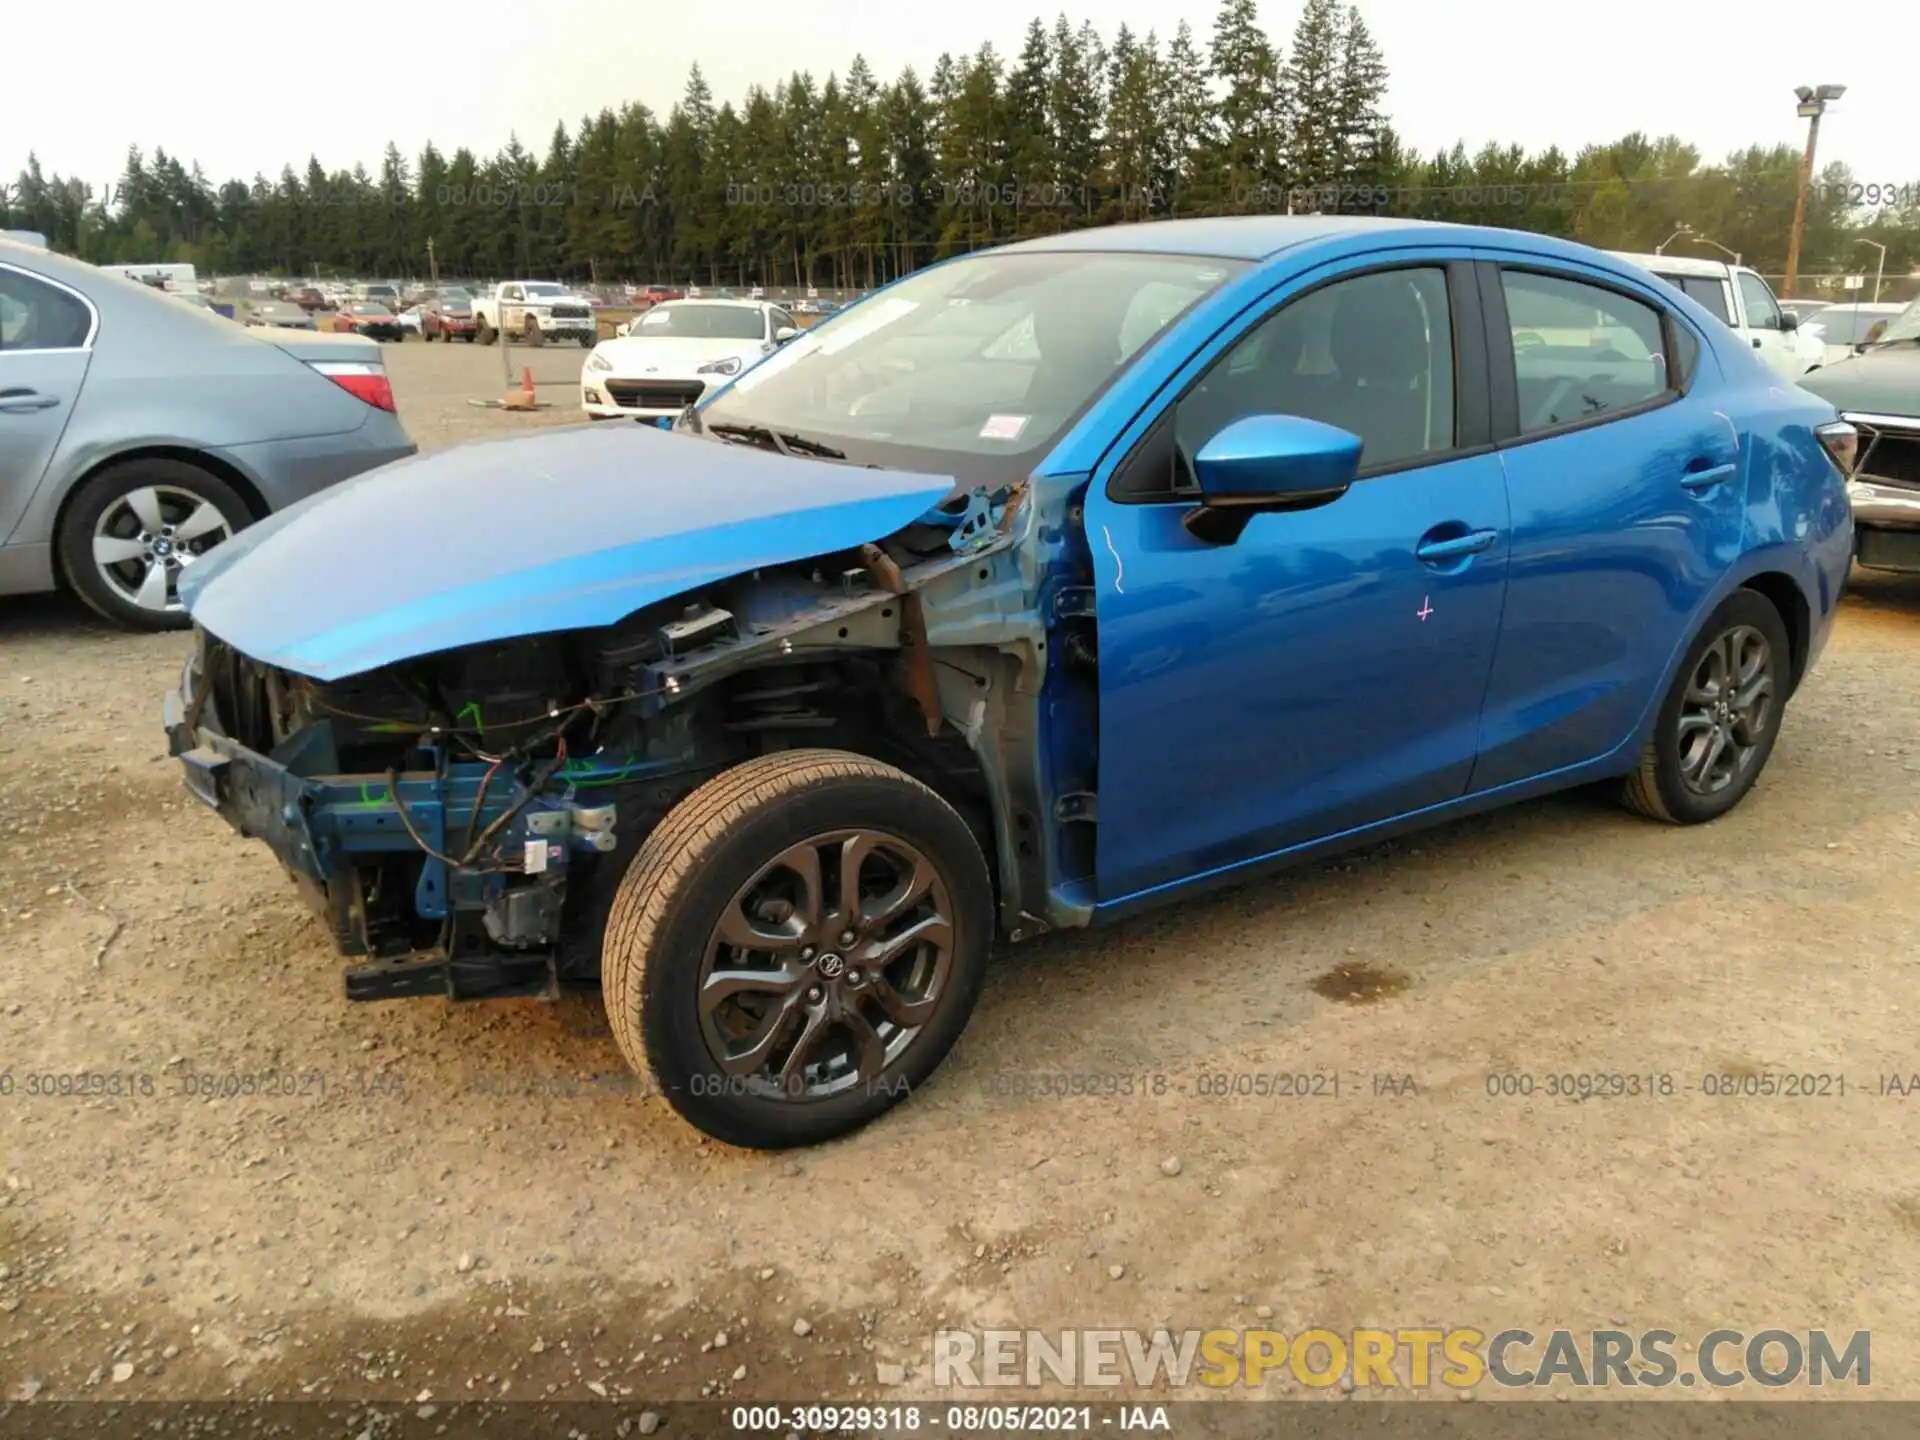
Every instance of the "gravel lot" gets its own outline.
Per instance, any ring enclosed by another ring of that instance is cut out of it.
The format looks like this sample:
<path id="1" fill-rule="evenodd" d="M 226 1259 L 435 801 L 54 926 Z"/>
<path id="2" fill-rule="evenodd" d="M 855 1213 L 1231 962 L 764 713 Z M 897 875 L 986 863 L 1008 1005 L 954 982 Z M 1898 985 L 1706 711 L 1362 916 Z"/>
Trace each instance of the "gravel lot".
<path id="1" fill-rule="evenodd" d="M 1919 1008 L 1920 582 L 1862 575 L 1756 793 L 1727 820 L 1695 831 L 1664 830 L 1580 794 L 1526 806 L 1093 934 L 1023 946 L 998 966 L 966 1039 L 927 1091 L 861 1136 L 792 1158 L 726 1151 L 634 1093 L 594 1001 L 348 1005 L 328 945 L 269 855 L 184 796 L 158 725 L 159 694 L 177 674 L 185 639 L 113 634 L 58 598 L 0 601 L 0 918 L 9 973 L 0 1002 L 0 1386 L 52 1396 L 613 1397 L 896 1398 L 925 1392 L 930 1333 L 940 1325 L 1097 1326 L 1589 1326 L 1873 1330 L 1875 1394 L 1920 1398 L 1920 1101 L 1879 1096 L 1880 1076 L 1920 1070 L 1912 1035 Z M 467 405 L 500 389 L 497 351 L 411 343 L 388 352 L 404 418 L 425 447 L 573 421 L 577 349 L 527 354 L 556 409 L 518 417 Z M 1565 1101 L 1489 1095 L 1489 1072 L 1673 1075 L 1673 1096 Z M 1844 1075 L 1845 1096 L 1712 1098 L 1701 1076 Z M 1214 1098 L 1215 1075 L 1338 1074 L 1337 1098 Z M 1037 1094 L 1049 1076 L 1136 1077 L 1131 1098 Z M 1379 1094 L 1379 1076 L 1411 1077 L 1411 1093 Z"/>

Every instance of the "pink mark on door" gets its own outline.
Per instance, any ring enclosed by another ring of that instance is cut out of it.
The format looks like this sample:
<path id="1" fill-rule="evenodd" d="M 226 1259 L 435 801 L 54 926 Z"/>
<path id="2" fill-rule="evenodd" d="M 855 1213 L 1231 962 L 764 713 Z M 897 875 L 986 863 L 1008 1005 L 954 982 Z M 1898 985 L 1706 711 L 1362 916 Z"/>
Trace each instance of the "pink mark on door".
<path id="1" fill-rule="evenodd" d="M 1416 616 L 1424 622 L 1433 612 L 1430 602 L 1430 597 L 1423 597 L 1423 606 L 1420 610 L 1416 612 Z"/>

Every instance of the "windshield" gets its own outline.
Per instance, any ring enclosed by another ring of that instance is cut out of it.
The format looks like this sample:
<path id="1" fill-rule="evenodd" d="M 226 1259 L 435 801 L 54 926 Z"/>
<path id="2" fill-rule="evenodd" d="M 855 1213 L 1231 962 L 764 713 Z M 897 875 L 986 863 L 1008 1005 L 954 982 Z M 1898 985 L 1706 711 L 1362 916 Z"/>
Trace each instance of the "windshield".
<path id="1" fill-rule="evenodd" d="M 1068 252 L 997 254 L 955 261 L 920 272 L 809 330 L 746 374 L 700 412 L 702 421 L 754 425 L 829 441 L 857 461 L 975 472 L 1002 472 L 1052 442 L 1131 358 L 1189 307 L 1246 266 L 1241 262 L 1181 255 Z"/>
<path id="2" fill-rule="evenodd" d="M 530 283 L 522 287 L 527 298 L 562 297 L 568 293 L 565 287 L 556 283 Z"/>
<path id="3" fill-rule="evenodd" d="M 682 338 L 760 340 L 765 337 L 765 324 L 760 309 L 743 306 L 671 303 L 648 310 L 631 329 L 630 333 L 641 338 Z"/>
<path id="4" fill-rule="evenodd" d="M 1920 299 L 1916 299 L 1888 323 L 1887 328 L 1879 338 L 1879 344 L 1920 339 Z"/>

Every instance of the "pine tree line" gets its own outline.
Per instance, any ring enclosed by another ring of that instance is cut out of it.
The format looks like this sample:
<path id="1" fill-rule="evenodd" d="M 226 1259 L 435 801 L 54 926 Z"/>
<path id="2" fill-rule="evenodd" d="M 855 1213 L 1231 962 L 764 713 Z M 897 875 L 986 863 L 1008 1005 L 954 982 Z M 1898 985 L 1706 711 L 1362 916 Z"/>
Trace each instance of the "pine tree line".
<path id="1" fill-rule="evenodd" d="M 1281 47 L 1258 24 L 1255 0 L 1224 0 L 1205 47 L 1183 22 L 1170 37 L 1034 19 L 1010 62 L 988 45 L 882 83 L 861 56 L 820 84 L 804 72 L 719 105 L 696 65 L 680 101 L 663 117 L 636 103 L 556 126 L 543 154 L 513 141 L 492 157 L 430 144 L 411 162 L 390 143 L 378 171 L 325 169 L 319 161 L 217 186 L 199 168 L 161 150 L 131 150 L 122 176 L 104 191 L 28 164 L 13 187 L 0 186 L 0 227 L 38 229 L 57 247 L 96 261 L 187 260 L 212 273 L 421 277 L 432 259 L 442 275 L 870 287 L 949 253 L 1095 224 L 1208 214 L 1299 211 L 1365 212 L 1503 225 L 1646 251 L 1683 223 L 1766 269 L 1783 263 L 1800 162 L 1792 147 L 1752 148 L 1711 166 L 1683 140 L 1632 135 L 1570 155 L 1509 145 L 1411 155 L 1386 119 L 1387 64 L 1357 8 L 1340 0 L 1306 0 L 1289 45 Z M 1920 185 L 1858 187 L 1840 166 L 1824 171 L 1809 200 L 1805 269 L 1857 259 L 1861 234 L 1888 244 L 1890 274 L 1920 262 Z"/>

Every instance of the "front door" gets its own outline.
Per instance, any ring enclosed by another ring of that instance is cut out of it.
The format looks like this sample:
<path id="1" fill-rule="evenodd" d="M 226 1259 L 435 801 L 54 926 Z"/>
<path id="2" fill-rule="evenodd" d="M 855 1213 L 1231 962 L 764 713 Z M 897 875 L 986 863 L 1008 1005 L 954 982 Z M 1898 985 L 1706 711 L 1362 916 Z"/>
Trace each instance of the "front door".
<path id="1" fill-rule="evenodd" d="M 1758 274 L 1745 270 L 1736 270 L 1733 275 L 1746 318 L 1750 344 L 1767 364 L 1778 374 L 1788 379 L 1797 379 L 1807 367 L 1800 358 L 1794 335 L 1784 330 L 1780 309 L 1770 289 Z"/>
<path id="2" fill-rule="evenodd" d="M 1098 896 L 1106 904 L 1459 797 L 1467 786 L 1506 582 L 1508 510 L 1499 458 L 1485 450 L 1484 359 L 1472 267 L 1425 259 L 1313 277 L 1190 369 L 1199 372 L 1111 475 L 1095 474 L 1084 517 L 1095 569 L 1100 681 Z M 1232 420 L 1259 412 L 1297 414 L 1336 425 L 1362 437 L 1361 478 L 1344 495 L 1315 509 L 1255 515 L 1233 543 L 1209 544 L 1186 531 L 1193 453 Z"/>

